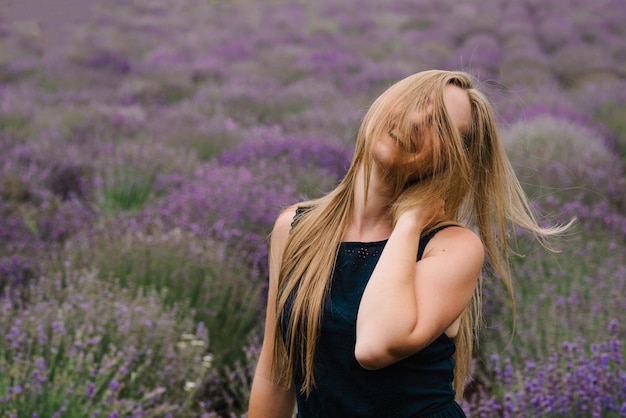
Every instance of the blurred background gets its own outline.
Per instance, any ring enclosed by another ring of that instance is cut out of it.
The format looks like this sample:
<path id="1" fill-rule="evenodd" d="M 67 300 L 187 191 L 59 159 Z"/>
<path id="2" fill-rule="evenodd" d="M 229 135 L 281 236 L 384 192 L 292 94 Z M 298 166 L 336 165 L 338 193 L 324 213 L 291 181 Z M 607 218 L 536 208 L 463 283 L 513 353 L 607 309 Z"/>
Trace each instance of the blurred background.
<path id="1" fill-rule="evenodd" d="M 476 76 L 498 113 L 502 139 L 521 182 L 547 225 L 576 219 L 576 227 L 553 245 L 562 251 L 548 254 L 521 231 L 511 231 L 517 311 L 514 335 L 511 307 L 497 281 L 485 283 L 485 324 L 462 408 L 475 417 L 626 417 L 625 335 L 626 287 L 626 4 L 621 0 L 481 0 L 343 0 L 265 0 L 0 0 L 0 332 L 0 412 L 7 417 L 245 417 L 251 379 L 260 347 L 265 304 L 268 235 L 279 210 L 302 199 L 320 196 L 339 182 L 348 167 L 358 126 L 370 103 L 390 84 L 412 73 L 432 68 L 465 70 Z"/>

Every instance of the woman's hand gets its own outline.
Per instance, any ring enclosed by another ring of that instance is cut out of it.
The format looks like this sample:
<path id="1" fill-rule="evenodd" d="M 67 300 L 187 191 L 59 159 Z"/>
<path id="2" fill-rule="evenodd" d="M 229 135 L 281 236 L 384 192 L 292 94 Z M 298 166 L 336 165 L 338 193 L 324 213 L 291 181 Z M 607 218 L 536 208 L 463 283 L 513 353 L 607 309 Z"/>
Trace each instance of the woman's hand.
<path id="1" fill-rule="evenodd" d="M 429 189 L 425 183 L 418 183 L 409 186 L 403 191 L 393 204 L 392 211 L 392 216 L 394 227 L 407 221 L 416 222 L 417 227 L 422 230 L 427 228 L 445 219 L 445 202 L 440 196 L 432 196 L 432 188 Z"/>

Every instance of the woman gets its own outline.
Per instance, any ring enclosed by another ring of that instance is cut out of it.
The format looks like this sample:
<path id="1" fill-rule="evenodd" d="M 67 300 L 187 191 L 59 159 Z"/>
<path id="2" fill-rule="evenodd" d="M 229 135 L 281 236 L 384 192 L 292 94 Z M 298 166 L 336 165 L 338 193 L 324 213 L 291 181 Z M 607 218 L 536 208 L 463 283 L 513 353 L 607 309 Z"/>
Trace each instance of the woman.
<path id="1" fill-rule="evenodd" d="M 484 96 L 473 87 L 473 80 L 465 73 L 434 70 L 415 74 L 393 85 L 374 102 L 360 126 L 353 161 L 343 181 L 327 196 L 286 209 L 277 219 L 271 238 L 269 291 L 264 341 L 252 388 L 248 417 L 292 417 L 296 400 L 298 417 L 464 417 L 463 412 L 455 400 L 462 396 L 480 317 L 481 270 L 485 258 L 512 294 L 507 264 L 507 222 L 528 229 L 545 245 L 544 237 L 561 232 L 564 227 L 546 229 L 539 227 L 502 148 L 491 108 Z"/>

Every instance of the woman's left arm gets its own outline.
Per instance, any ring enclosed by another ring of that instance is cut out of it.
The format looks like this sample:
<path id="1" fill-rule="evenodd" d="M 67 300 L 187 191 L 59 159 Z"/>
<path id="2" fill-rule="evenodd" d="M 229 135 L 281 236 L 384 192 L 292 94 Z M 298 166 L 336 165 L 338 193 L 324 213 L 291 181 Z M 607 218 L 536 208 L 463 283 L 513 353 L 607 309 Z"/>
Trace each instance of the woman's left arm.
<path id="1" fill-rule="evenodd" d="M 357 320 L 355 356 L 361 366 L 367 369 L 378 369 L 392 364 L 424 348 L 440 336 L 460 316 L 472 297 L 484 261 L 484 249 L 479 237 L 473 232 L 465 228 L 453 226 L 441 230 L 431 239 L 421 260 L 416 262 L 420 234 L 424 228 L 417 217 L 403 214 L 398 220 L 364 292 L 360 305 Z"/>

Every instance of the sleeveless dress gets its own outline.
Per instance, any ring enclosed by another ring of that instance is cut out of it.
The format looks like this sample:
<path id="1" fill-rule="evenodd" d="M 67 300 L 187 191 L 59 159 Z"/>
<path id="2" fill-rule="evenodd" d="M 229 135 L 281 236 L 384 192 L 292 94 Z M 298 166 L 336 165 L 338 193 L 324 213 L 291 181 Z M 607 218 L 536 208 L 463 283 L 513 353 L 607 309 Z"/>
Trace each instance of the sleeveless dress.
<path id="1" fill-rule="evenodd" d="M 465 417 L 464 412 L 454 400 L 453 379 L 455 343 L 444 334 L 424 349 L 404 359 L 382 369 L 372 371 L 361 368 L 354 355 L 357 311 L 366 285 L 387 241 L 373 242 L 342 242 L 340 246 L 330 289 L 324 308 L 315 360 L 315 373 L 316 385 L 308 397 L 298 389 L 302 388 L 303 376 L 299 366 L 294 365 L 294 386 L 296 390 L 298 418 L 445 418 Z M 421 258 L 426 245 L 438 229 L 420 238 L 417 260 Z M 287 321 L 282 324 L 284 331 Z"/>

